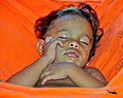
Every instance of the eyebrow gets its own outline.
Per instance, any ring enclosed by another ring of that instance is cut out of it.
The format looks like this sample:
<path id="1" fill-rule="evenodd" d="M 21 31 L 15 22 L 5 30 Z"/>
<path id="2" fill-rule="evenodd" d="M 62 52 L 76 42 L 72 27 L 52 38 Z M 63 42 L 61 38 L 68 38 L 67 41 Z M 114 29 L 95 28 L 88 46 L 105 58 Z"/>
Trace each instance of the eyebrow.
<path id="1" fill-rule="evenodd" d="M 56 33 L 64 31 L 68 31 L 67 32 L 69 31 L 66 29 L 60 29 L 62 30 L 58 30 Z"/>

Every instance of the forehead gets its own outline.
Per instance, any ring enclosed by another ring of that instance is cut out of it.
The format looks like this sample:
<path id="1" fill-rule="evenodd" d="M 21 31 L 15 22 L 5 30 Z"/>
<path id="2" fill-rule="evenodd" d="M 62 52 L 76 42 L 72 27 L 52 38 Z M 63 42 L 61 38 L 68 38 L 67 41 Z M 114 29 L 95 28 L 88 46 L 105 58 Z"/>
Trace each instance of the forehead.
<path id="1" fill-rule="evenodd" d="M 72 34 L 83 34 L 84 33 L 91 37 L 92 35 L 92 31 L 91 24 L 84 18 L 80 16 L 76 15 L 67 15 L 63 16 L 53 21 L 51 25 L 50 25 L 48 30 L 46 31 L 50 32 L 45 35 L 49 34 L 47 35 L 53 35 L 57 33 L 59 32 L 56 32 L 63 29 L 67 30 Z"/>

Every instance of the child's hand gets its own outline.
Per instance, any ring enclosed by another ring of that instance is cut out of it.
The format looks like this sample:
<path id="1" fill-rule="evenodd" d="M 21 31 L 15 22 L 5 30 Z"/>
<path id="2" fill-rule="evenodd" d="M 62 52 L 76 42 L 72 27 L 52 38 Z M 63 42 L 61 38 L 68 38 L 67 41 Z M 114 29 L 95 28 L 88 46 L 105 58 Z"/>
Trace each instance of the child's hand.
<path id="1" fill-rule="evenodd" d="M 40 77 L 41 81 L 42 79 L 42 85 L 43 85 L 47 82 L 45 81 L 52 80 L 63 79 L 68 77 L 68 72 L 69 74 L 70 68 L 71 70 L 74 65 L 73 63 L 65 62 L 61 62 L 59 63 L 53 63 L 48 66 L 43 72 Z"/>
<path id="2" fill-rule="evenodd" d="M 43 50 L 43 54 L 42 52 L 43 55 L 41 56 L 46 56 L 49 61 L 52 62 L 55 60 L 56 54 L 56 49 L 58 44 L 60 47 L 63 47 L 63 43 L 59 40 L 58 39 L 51 36 L 49 36 L 45 38 L 45 40 Z"/>

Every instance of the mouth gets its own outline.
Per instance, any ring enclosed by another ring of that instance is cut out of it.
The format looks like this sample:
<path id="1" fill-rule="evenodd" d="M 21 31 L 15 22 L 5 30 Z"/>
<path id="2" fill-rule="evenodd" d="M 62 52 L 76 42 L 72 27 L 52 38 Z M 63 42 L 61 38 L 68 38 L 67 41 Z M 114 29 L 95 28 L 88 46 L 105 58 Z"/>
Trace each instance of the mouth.
<path id="1" fill-rule="evenodd" d="M 63 54 L 69 57 L 78 58 L 79 58 L 79 54 L 76 50 L 70 49 L 68 50 L 66 50 L 68 51 Z"/>

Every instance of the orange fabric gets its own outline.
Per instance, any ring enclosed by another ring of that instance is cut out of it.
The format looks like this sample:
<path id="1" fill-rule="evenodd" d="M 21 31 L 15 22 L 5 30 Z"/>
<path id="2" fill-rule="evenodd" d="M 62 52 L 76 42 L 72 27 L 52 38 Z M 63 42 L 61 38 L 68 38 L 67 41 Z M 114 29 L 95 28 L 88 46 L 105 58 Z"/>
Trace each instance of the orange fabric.
<path id="1" fill-rule="evenodd" d="M 0 82 L 0 98 L 2 95 L 2 98 L 9 96 L 10 97 L 24 98 L 31 97 L 47 97 L 49 98 L 49 94 L 52 97 L 88 97 L 90 98 L 90 96 L 95 98 L 97 96 L 102 97 L 111 97 L 116 96 L 120 97 L 122 96 L 123 86 L 123 67 L 122 69 L 123 63 L 123 37 L 122 39 L 123 33 L 123 12 L 123 1 L 121 0 L 91 0 L 90 2 L 86 0 L 0 0 L 0 12 L 1 10 L 0 17 L 0 80 L 5 81 L 11 76 L 24 68 L 28 66 L 33 62 L 40 57 L 37 52 L 35 46 L 37 39 L 35 36 L 34 31 L 34 24 L 36 20 L 40 17 L 47 15 L 50 11 L 61 8 L 64 4 L 66 6 L 72 3 L 76 6 L 82 1 L 87 3 L 91 5 L 96 11 L 100 20 L 101 26 L 104 30 L 104 35 L 100 43 L 101 44 L 99 48 L 97 48 L 96 54 L 91 60 L 89 65 L 87 66 L 92 66 L 98 68 L 104 75 L 109 83 L 106 87 L 98 89 L 80 88 L 34 88 L 21 86 L 13 84 L 6 83 L 4 82 Z M 108 90 L 112 91 L 116 91 L 117 95 L 109 93 L 108 93 L 107 89 Z"/>
<path id="2" fill-rule="evenodd" d="M 122 98 L 123 96 L 122 92 L 123 90 L 123 86 L 122 84 L 123 78 L 120 77 L 123 77 L 123 68 L 117 75 L 106 87 L 98 89 L 90 88 L 86 88 L 70 87 L 54 88 L 35 88 L 22 86 L 8 83 L 2 82 L 0 84 L 0 97 L 3 98 L 51 98 L 49 97 L 56 98 L 84 98 L 82 97 L 87 98 L 97 98 L 95 97 L 102 98 Z M 118 94 L 113 94 L 108 92 L 108 91 L 117 93 Z"/>

